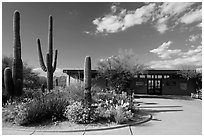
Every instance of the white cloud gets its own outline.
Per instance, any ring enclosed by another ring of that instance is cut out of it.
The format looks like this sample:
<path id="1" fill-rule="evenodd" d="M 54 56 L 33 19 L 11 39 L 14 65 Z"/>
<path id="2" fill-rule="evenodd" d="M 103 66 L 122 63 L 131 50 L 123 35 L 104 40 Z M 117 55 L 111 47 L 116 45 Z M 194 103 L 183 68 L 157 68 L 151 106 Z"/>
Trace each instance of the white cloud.
<path id="1" fill-rule="evenodd" d="M 93 25 L 94 23 L 97 27 L 97 32 L 104 32 L 111 33 L 115 33 L 119 31 L 123 31 L 132 26 L 144 23 L 148 21 L 151 17 L 151 12 L 153 12 L 156 4 L 151 3 L 151 4 L 143 6 L 142 7 L 137 9 L 134 11 L 128 11 L 127 13 L 126 9 L 122 9 L 117 15 L 110 14 L 106 15 L 103 17 L 97 18 L 94 20 L 93 21 Z M 111 7 L 113 13 L 114 11 L 114 14 L 116 9 L 115 5 Z"/>
<path id="2" fill-rule="evenodd" d="M 175 55 L 179 55 L 181 51 L 180 49 L 175 49 L 173 50 L 169 49 L 169 46 L 173 43 L 170 41 L 166 42 L 165 42 L 157 48 L 155 49 L 150 50 L 150 52 L 157 54 L 160 58 L 165 59 L 170 59 L 171 57 L 171 56 Z"/>
<path id="3" fill-rule="evenodd" d="M 190 49 L 186 52 L 184 52 L 180 55 L 182 55 L 182 57 L 187 57 L 191 56 L 202 53 L 202 46 L 198 46 L 194 49 Z"/>
<path id="4" fill-rule="evenodd" d="M 57 77 L 61 76 L 65 76 L 67 75 L 63 73 L 63 69 L 59 68 L 56 68 L 55 73 L 54 71 L 54 76 L 58 76 Z M 34 67 L 33 72 L 35 72 L 39 73 L 40 76 L 45 76 L 46 78 L 47 74 L 48 73 L 44 72 L 41 68 L 35 68 Z"/>
<path id="5" fill-rule="evenodd" d="M 201 21 L 202 21 L 202 9 L 198 9 L 192 12 L 190 12 L 186 14 L 182 17 L 180 21 L 181 23 L 190 24 L 194 22 Z"/>
<path id="6" fill-rule="evenodd" d="M 53 75 L 58 77 L 63 76 L 67 76 L 65 75 L 67 74 L 63 73 L 63 69 L 59 68 L 56 68 L 56 69 Z"/>
<path id="7" fill-rule="evenodd" d="M 168 14 L 172 16 L 172 15 L 179 14 L 183 12 L 189 8 L 190 6 L 194 4 L 195 3 L 189 2 L 191 3 L 179 2 L 165 2 L 167 3 L 163 3 L 160 8 L 161 8 L 161 14 Z"/>
<path id="8" fill-rule="evenodd" d="M 110 33 L 114 33 L 120 30 L 121 29 L 123 24 L 122 23 L 119 19 L 119 17 L 113 15 L 110 15 L 106 16 L 102 18 L 98 18 L 93 21 L 93 24 L 97 25 L 97 31 L 100 32 L 105 32 L 103 31 Z"/>
<path id="9" fill-rule="evenodd" d="M 194 66 L 198 68 L 202 67 L 202 46 L 197 46 L 196 48 L 192 49 L 190 49 L 186 52 L 180 52 L 180 53 L 177 58 L 165 60 L 157 60 L 151 61 L 149 65 L 150 65 L 151 68 L 158 69 L 175 69 L 180 65 L 189 65 Z"/>
<path id="10" fill-rule="evenodd" d="M 202 22 L 198 24 L 197 27 L 202 28 Z"/>
<path id="11" fill-rule="evenodd" d="M 126 14 L 125 18 L 124 19 L 124 26 L 123 30 L 124 30 L 132 26 L 144 23 L 148 21 L 151 17 L 156 5 L 155 3 L 151 3 L 151 4 L 143 6 L 143 7 L 137 9 L 132 13 Z"/>
<path id="12" fill-rule="evenodd" d="M 178 17 L 180 14 L 189 9 L 190 6 L 194 4 L 192 3 L 175 2 L 165 2 L 167 3 L 163 3 L 160 7 L 159 5 L 158 12 L 156 14 L 157 23 L 156 23 L 155 27 L 157 30 L 158 31 L 162 34 L 164 33 L 170 28 L 172 28 L 168 26 L 168 23 L 172 20 L 174 20 L 174 18 Z M 174 22 L 174 26 L 175 26 L 179 23 L 175 21 L 172 22 Z"/>
<path id="13" fill-rule="evenodd" d="M 124 9 L 119 7 L 119 4 L 114 4 L 110 7 L 111 11 L 112 12 L 102 17 L 97 18 L 93 20 L 93 24 L 96 25 L 96 33 L 116 33 L 120 31 L 125 31 L 127 28 L 132 27 L 136 25 L 140 25 L 151 21 L 151 23 L 156 29 L 156 30 L 162 34 L 169 30 L 170 29 L 172 29 L 178 25 L 178 24 L 183 23 L 188 24 L 196 21 L 200 21 L 202 19 L 201 14 L 201 9 L 198 9 L 193 11 L 193 8 L 198 8 L 191 6 L 195 4 L 196 3 L 188 2 L 169 2 L 165 3 L 145 3 L 145 5 L 141 7 L 134 10 L 130 10 Z M 200 7 L 200 5 L 197 6 Z"/>
<path id="14" fill-rule="evenodd" d="M 189 38 L 190 43 L 191 42 L 195 42 L 200 36 L 200 34 L 196 34 L 198 35 L 190 35 Z"/>
<path id="15" fill-rule="evenodd" d="M 162 34 L 166 32 L 168 29 L 167 24 L 163 23 L 159 24 L 156 25 L 157 31 L 158 31 Z"/>
<path id="16" fill-rule="evenodd" d="M 46 76 L 46 72 L 45 72 L 40 68 L 35 68 L 34 67 L 33 72 L 39 73 L 40 76 Z"/>

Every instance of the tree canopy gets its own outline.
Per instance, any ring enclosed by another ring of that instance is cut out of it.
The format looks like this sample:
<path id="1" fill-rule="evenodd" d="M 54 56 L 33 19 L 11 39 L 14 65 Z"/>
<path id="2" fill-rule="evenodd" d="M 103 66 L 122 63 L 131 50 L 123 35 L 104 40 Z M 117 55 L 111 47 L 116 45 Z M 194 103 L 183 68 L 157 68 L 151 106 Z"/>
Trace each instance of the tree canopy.
<path id="1" fill-rule="evenodd" d="M 129 88 L 130 81 L 133 79 L 136 74 L 141 73 L 148 68 L 148 67 L 141 63 L 139 63 L 139 61 L 137 57 L 132 51 L 133 50 L 120 50 L 118 55 L 117 55 L 102 59 L 97 63 L 97 68 L 99 73 L 99 77 L 101 77 L 105 78 L 108 82 L 108 87 L 115 90 L 120 92 L 122 91 L 126 91 L 127 88 Z"/>

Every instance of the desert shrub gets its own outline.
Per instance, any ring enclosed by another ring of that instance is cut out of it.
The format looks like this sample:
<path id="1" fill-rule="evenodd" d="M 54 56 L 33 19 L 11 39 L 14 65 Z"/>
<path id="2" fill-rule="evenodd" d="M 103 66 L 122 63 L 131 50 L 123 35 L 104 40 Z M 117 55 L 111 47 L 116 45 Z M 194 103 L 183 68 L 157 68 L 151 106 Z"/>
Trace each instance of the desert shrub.
<path id="1" fill-rule="evenodd" d="M 73 101 L 79 101 L 77 102 L 83 101 L 84 97 L 84 87 L 79 84 L 74 84 L 76 85 L 71 85 L 65 88 L 65 92 L 68 94 L 68 98 Z"/>
<path id="2" fill-rule="evenodd" d="M 116 106 L 112 104 L 107 104 L 108 103 L 104 104 L 100 104 L 96 110 L 95 114 L 97 114 L 98 118 L 98 120 L 106 120 L 108 122 L 116 122 L 118 124 L 122 124 L 127 122 L 132 119 L 134 115 L 131 111 L 131 110 L 128 109 L 128 105 L 129 104 L 125 103 L 122 105 L 116 105 Z"/>
<path id="3" fill-rule="evenodd" d="M 58 92 L 52 91 L 52 92 L 45 94 L 44 94 L 39 98 L 35 98 L 28 102 L 27 102 L 23 105 L 23 109 L 21 109 L 15 119 L 15 123 L 19 124 L 20 125 L 26 125 L 28 124 L 42 122 L 42 120 L 46 120 L 50 119 L 55 120 L 59 120 L 64 118 L 63 114 L 67 105 L 69 105 L 69 103 L 65 96 L 63 92 Z"/>
<path id="4" fill-rule="evenodd" d="M 77 102 L 77 101 L 72 104 L 66 107 L 66 109 L 64 113 L 64 115 L 69 121 L 77 123 L 90 123 L 96 121 L 96 120 L 98 117 L 94 109 L 92 108 L 88 108 L 84 107 L 83 103 L 81 102 Z M 88 119 L 89 113 L 90 115 L 90 119 Z"/>
<path id="5" fill-rule="evenodd" d="M 130 97 L 124 92 L 121 93 L 123 94 L 117 94 L 113 92 L 108 92 L 110 93 L 100 93 L 95 95 L 98 97 L 94 97 L 98 99 L 98 106 L 95 110 L 95 115 L 99 117 L 98 118 L 97 120 L 105 120 L 108 122 L 115 122 L 119 124 L 125 123 L 133 118 L 133 113 L 131 112 L 132 108 L 130 108 Z"/>
<path id="6" fill-rule="evenodd" d="M 19 102 L 15 100 L 15 101 L 8 100 L 6 104 L 2 107 L 2 120 L 3 122 L 7 122 L 14 123 L 16 117 L 20 111 L 24 108 L 25 104 L 26 103 Z"/>
<path id="7" fill-rule="evenodd" d="M 114 115 L 114 119 L 116 123 L 121 124 L 125 123 L 133 118 L 134 114 L 130 111 L 132 110 L 128 110 L 126 107 L 122 106 L 116 106 L 115 112 Z"/>
<path id="8" fill-rule="evenodd" d="M 76 102 L 78 101 L 74 102 L 73 104 L 67 106 L 65 111 L 64 114 L 64 115 L 69 121 L 78 123 L 83 122 L 85 118 L 83 117 L 86 116 L 82 113 L 84 113 L 84 109 L 82 103 L 80 102 Z"/>

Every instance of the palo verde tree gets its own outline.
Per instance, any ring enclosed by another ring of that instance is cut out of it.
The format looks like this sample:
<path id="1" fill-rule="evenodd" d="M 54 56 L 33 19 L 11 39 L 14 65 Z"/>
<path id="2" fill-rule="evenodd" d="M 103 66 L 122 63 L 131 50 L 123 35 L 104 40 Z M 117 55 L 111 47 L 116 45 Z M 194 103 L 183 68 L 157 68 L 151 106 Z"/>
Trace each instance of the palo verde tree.
<path id="1" fill-rule="evenodd" d="M 108 83 L 108 87 L 115 90 L 120 93 L 122 91 L 126 91 L 127 87 L 128 89 L 130 85 L 130 82 L 134 77 L 136 74 L 141 73 L 148 68 L 144 65 L 140 63 L 139 62 L 137 56 L 131 51 L 133 50 L 120 50 L 118 55 L 109 57 L 108 58 L 102 59 L 97 63 L 98 73 L 99 71 L 99 77 L 105 78 Z"/>

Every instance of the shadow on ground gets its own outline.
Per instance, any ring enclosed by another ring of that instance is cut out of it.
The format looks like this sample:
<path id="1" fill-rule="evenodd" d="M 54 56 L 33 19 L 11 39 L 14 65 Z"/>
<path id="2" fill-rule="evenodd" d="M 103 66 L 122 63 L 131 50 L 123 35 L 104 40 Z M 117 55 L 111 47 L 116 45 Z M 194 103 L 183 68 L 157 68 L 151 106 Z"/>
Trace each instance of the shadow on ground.
<path id="1" fill-rule="evenodd" d="M 138 94 L 133 97 L 138 98 L 157 98 L 168 99 L 183 100 L 188 100 L 190 101 L 195 100 L 189 96 L 174 95 L 142 95 Z"/>

